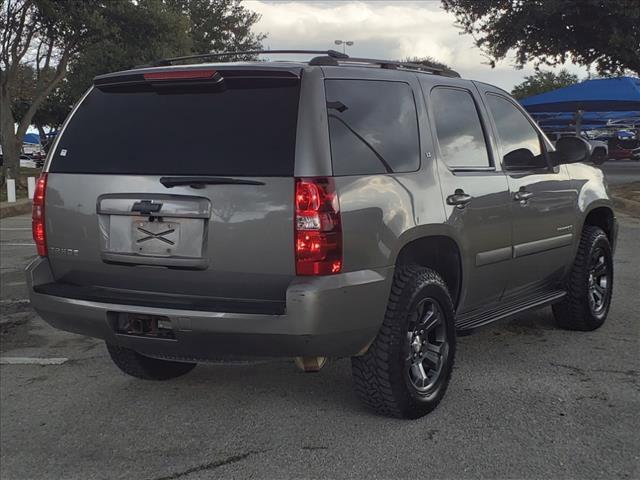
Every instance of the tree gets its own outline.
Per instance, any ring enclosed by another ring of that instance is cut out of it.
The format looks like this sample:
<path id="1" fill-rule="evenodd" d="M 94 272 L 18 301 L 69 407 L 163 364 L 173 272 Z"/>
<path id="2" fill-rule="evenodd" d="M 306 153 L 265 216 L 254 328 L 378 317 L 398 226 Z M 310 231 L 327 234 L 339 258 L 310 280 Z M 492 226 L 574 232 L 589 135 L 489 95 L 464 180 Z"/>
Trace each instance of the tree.
<path id="1" fill-rule="evenodd" d="M 23 138 L 37 110 L 65 74 L 67 65 L 70 59 L 85 41 L 89 41 L 95 30 L 88 27 L 99 22 L 98 9 L 81 0 L 67 0 L 63 2 L 52 0 L 4 0 L 0 15 L 0 138 L 3 148 L 3 179 L 9 176 L 16 178 L 19 171 L 19 157 Z M 30 102 L 22 115 L 16 132 L 15 125 L 16 121 L 13 109 L 16 86 L 24 72 L 24 63 L 30 63 L 35 74 L 33 82 Z"/>
<path id="2" fill-rule="evenodd" d="M 252 33 L 252 28 L 259 19 L 260 15 L 247 9 L 241 4 L 241 0 L 167 0 L 168 4 L 185 15 L 189 20 L 189 34 L 192 43 L 191 48 L 192 53 L 257 50 L 262 48 L 262 40 L 267 37 L 264 33 Z M 239 59 L 250 59 L 253 57 L 242 57 Z"/>
<path id="3" fill-rule="evenodd" d="M 430 67 L 434 67 L 443 69 L 447 70 L 451 70 L 451 67 L 429 56 L 420 57 L 418 56 L 411 56 L 404 59 L 401 61 L 411 63 L 418 64 Z"/>
<path id="4" fill-rule="evenodd" d="M 544 71 L 540 70 L 536 71 L 534 75 L 526 76 L 524 81 L 514 87 L 511 93 L 516 99 L 522 99 L 526 97 L 543 93 L 575 84 L 579 81 L 578 76 L 570 73 L 566 69 L 562 69 L 558 74 L 551 71 Z"/>
<path id="5" fill-rule="evenodd" d="M 522 66 L 531 60 L 538 66 L 542 64 L 553 65 L 563 64 L 568 60 L 589 67 L 594 66 L 599 74 L 618 74 L 628 70 L 640 74 L 640 2 L 636 0 L 583 0 L 579 1 L 553 0 L 523 1 L 519 0 L 442 0 L 443 9 L 453 13 L 464 32 L 473 36 L 476 44 L 488 57 L 492 66 L 499 60 L 504 59 L 510 51 L 515 51 L 517 65 Z"/>

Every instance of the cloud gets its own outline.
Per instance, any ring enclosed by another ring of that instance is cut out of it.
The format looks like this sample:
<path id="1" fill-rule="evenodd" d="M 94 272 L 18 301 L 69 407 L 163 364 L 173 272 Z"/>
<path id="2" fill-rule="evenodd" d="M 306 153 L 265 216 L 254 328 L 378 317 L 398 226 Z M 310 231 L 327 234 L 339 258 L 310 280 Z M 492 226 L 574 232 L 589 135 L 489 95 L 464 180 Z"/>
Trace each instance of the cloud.
<path id="1" fill-rule="evenodd" d="M 431 56 L 460 72 L 463 77 L 485 81 L 509 90 L 534 71 L 530 64 L 521 70 L 515 69 L 509 60 L 499 62 L 494 70 L 482 63 L 486 60 L 474 45 L 471 36 L 461 34 L 460 29 L 455 26 L 455 17 L 441 9 L 439 1 L 406 2 L 402 1 L 376 2 L 350 1 L 317 2 L 311 1 L 283 1 L 245 0 L 246 7 L 263 15 L 254 30 L 269 34 L 263 45 L 273 49 L 319 49 L 340 48 L 333 44 L 335 39 L 350 40 L 356 43 L 347 52 L 354 56 L 397 59 L 409 56 Z M 568 71 L 585 77 L 586 69 L 567 64 Z"/>

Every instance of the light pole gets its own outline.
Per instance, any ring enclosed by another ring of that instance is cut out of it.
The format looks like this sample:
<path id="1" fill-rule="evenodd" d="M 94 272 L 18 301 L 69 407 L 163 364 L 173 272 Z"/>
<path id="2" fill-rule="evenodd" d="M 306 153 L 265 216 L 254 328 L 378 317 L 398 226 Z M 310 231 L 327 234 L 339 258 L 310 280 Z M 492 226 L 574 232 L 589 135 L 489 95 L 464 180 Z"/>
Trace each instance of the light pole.
<path id="1" fill-rule="evenodd" d="M 343 53 L 347 54 L 346 53 L 346 46 L 353 46 L 355 42 L 351 41 L 336 40 L 333 42 L 337 45 L 342 45 L 343 47 Z"/>

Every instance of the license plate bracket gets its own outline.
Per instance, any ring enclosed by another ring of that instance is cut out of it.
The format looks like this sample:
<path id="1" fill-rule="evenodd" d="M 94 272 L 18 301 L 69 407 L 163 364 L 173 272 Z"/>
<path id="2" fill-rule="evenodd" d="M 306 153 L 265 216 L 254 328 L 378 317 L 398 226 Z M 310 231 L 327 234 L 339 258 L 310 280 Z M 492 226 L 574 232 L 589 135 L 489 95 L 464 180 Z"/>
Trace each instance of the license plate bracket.
<path id="1" fill-rule="evenodd" d="M 135 219 L 132 223 L 132 251 L 140 255 L 165 256 L 170 256 L 174 254 L 179 247 L 180 239 L 180 223 L 176 221 L 143 221 Z"/>

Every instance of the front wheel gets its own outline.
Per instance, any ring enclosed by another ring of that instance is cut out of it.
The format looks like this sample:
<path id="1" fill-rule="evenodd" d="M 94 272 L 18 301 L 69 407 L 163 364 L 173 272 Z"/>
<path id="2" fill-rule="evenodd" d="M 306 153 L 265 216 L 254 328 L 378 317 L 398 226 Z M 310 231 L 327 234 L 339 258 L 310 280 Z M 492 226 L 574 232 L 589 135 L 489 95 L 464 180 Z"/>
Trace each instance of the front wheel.
<path id="1" fill-rule="evenodd" d="M 561 327 L 572 330 L 590 331 L 599 328 L 604 322 L 609 311 L 613 287 L 613 263 L 610 243 L 606 234 L 602 229 L 592 226 L 584 226 L 577 255 L 567 281 L 567 294 L 563 301 L 553 306 L 553 311 L 556 322 Z"/>
<path id="2" fill-rule="evenodd" d="M 385 318 L 378 334 L 367 352 L 361 356 L 352 358 L 352 370 L 356 392 L 364 404 L 383 415 L 414 419 L 424 416 L 436 407 L 445 394 L 450 378 L 454 360 L 456 343 L 453 306 L 447 286 L 439 274 L 430 269 L 413 265 L 398 267 L 395 274 Z"/>
<path id="3" fill-rule="evenodd" d="M 179 362 L 159 359 L 145 356 L 131 349 L 114 345 L 107 343 L 107 349 L 111 358 L 115 364 L 120 370 L 129 375 L 137 378 L 149 380 L 166 380 L 178 377 L 186 374 L 195 368 L 196 363 Z"/>

